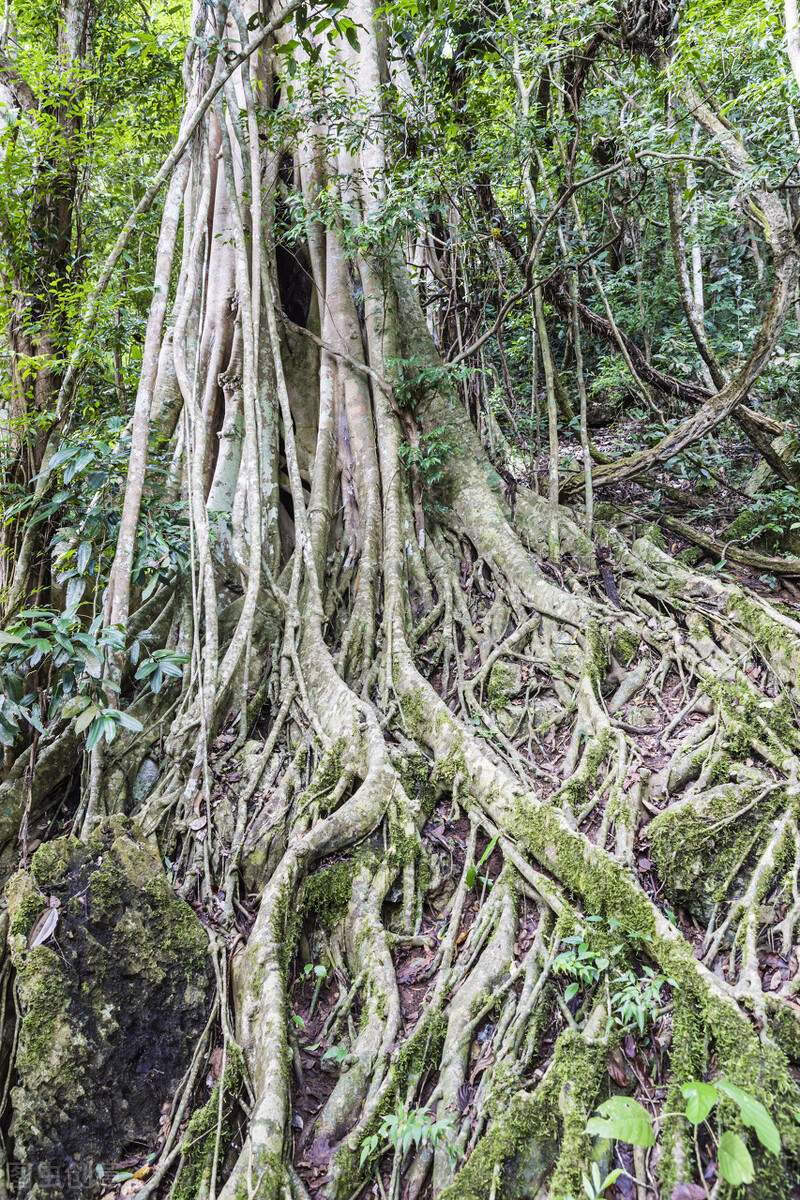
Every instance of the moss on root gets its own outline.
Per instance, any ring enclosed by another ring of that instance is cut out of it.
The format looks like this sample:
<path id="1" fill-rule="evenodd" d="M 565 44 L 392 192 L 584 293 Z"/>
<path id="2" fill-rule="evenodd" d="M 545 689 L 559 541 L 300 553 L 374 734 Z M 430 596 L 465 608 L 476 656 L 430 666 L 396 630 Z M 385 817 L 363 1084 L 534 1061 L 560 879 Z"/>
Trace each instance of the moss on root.
<path id="1" fill-rule="evenodd" d="M 192 1114 L 184 1135 L 181 1168 L 171 1194 L 174 1200 L 195 1200 L 210 1183 L 215 1149 L 219 1135 L 218 1166 L 224 1162 L 226 1152 L 236 1131 L 236 1099 L 243 1087 L 243 1066 L 241 1053 L 236 1047 L 228 1047 L 228 1059 L 223 1078 L 217 1081 L 206 1103 Z M 220 1091 L 223 1087 L 222 1108 L 222 1121 L 220 1125 Z"/>
<path id="2" fill-rule="evenodd" d="M 519 669 L 501 660 L 494 663 L 489 676 L 487 687 L 487 696 L 490 709 L 499 710 L 507 706 L 510 698 L 520 690 L 520 674 Z"/>
<path id="3" fill-rule="evenodd" d="M 586 1121 L 596 1102 L 608 1055 L 608 1045 L 590 1044 L 576 1031 L 566 1031 L 557 1041 L 552 1062 L 542 1082 L 533 1092 L 521 1091 L 511 1094 L 511 1080 L 505 1096 L 493 1106 L 493 1122 L 467 1163 L 442 1194 L 442 1200 L 485 1200 L 494 1190 L 498 1200 L 512 1200 L 536 1194 L 545 1177 L 556 1164 L 549 1186 L 550 1195 L 579 1194 L 581 1187 L 581 1172 L 589 1155 L 589 1144 L 583 1132 Z"/>
<path id="4" fill-rule="evenodd" d="M 636 633 L 626 628 L 619 628 L 614 633 L 611 643 L 611 653 L 618 663 L 624 668 L 628 667 L 638 652 L 640 640 Z"/>
<path id="5" fill-rule="evenodd" d="M 409 798 L 417 803 L 424 814 L 428 816 L 432 813 L 436 801 L 437 789 L 433 776 L 433 769 L 430 760 L 418 752 L 408 752 L 398 756 L 396 766 L 404 789 Z"/>
<path id="6" fill-rule="evenodd" d="M 303 921 L 313 919 L 319 923 L 325 931 L 329 932 L 346 911 L 351 898 L 353 870 L 352 864 L 346 861 L 339 861 L 310 875 L 306 881 L 300 916 Z"/>

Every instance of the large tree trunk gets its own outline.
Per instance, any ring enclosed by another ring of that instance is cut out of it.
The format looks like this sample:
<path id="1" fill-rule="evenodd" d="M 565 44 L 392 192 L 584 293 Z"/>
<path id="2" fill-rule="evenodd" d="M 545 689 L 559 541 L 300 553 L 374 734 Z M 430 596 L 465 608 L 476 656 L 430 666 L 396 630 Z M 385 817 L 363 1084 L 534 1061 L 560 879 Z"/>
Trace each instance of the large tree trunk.
<path id="1" fill-rule="evenodd" d="M 176 1195 L 228 1200 L 318 1196 L 349 1200 L 377 1176 L 393 1197 L 495 1198 L 578 1195 L 591 1157 L 608 1154 L 585 1133 L 586 1118 L 633 1070 L 637 1032 L 613 1016 L 620 980 L 659 971 L 663 993 L 646 1025 L 661 1067 L 652 1113 L 682 1112 L 681 1084 L 723 1075 L 762 1101 L 779 1125 L 782 1156 L 751 1148 L 759 1168 L 751 1196 L 791 1196 L 799 1160 L 797 969 L 765 988 L 763 909 L 771 905 L 788 964 L 797 938 L 797 700 L 800 624 L 738 589 L 683 569 L 646 538 L 629 545 L 612 527 L 594 527 L 620 601 L 613 605 L 593 577 L 595 550 L 563 507 L 558 522 L 563 574 L 542 562 L 551 526 L 548 504 L 519 487 L 513 515 L 466 411 L 451 391 L 397 243 L 377 236 L 384 214 L 387 35 L 368 0 L 350 3 L 357 43 L 318 33 L 320 61 L 364 131 L 357 145 L 340 139 L 322 104 L 296 141 L 283 131 L 286 54 L 246 58 L 214 97 L 173 174 L 159 251 L 167 257 L 181 195 L 185 232 L 172 327 L 165 338 L 163 294 L 155 297 L 136 416 L 138 439 L 108 606 L 110 618 L 153 633 L 148 646 L 187 654 L 183 678 L 151 708 L 143 735 L 123 734 L 87 782 L 75 831 L 90 839 L 105 816 L 124 808 L 172 866 L 179 892 L 202 912 L 217 950 L 222 1078 L 186 1128 L 177 1118 L 146 1196 L 180 1163 Z M 191 522 L 191 577 L 159 592 L 142 617 L 129 570 L 151 421 L 174 438 L 173 484 L 184 495 Z M 697 1176 L 689 1125 L 665 1114 L 656 1172 L 662 1197 Z M 556 952 L 572 936 L 583 936 L 607 966 L 566 1002 Z M 447 429 L 446 472 L 435 490 L 407 468 L 420 437 Z M 394 1150 L 386 1116 L 433 1113 L 443 1131 Z M 233 44 L 259 36 L 255 5 L 209 9 Z M 287 218 L 286 187 L 306 206 L 305 245 L 277 249 Z M 21 769 L 0 788 L 10 825 L 31 805 Z M 335 1084 L 313 1102 L 305 1080 L 332 1046 Z M 770 321 L 788 300 L 795 250 L 786 247 Z M 691 920 L 675 917 L 665 899 L 706 920 L 709 934 L 690 943 Z M 742 381 L 702 407 L 731 410 L 747 393 Z M 402 366 L 411 360 L 425 382 L 410 396 Z M 656 708 L 664 687 L 681 695 L 677 710 Z M 71 732 L 62 755 L 78 757 L 78 739 Z"/>

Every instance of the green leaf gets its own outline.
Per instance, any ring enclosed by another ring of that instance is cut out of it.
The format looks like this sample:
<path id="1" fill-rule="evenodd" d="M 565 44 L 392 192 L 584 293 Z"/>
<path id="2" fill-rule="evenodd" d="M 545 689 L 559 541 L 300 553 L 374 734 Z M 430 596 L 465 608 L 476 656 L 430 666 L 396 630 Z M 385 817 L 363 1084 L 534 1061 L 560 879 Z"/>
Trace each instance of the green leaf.
<path id="1" fill-rule="evenodd" d="M 102 715 L 98 714 L 93 720 L 86 742 L 86 748 L 87 752 L 91 752 L 102 736 L 104 728 L 104 721 Z"/>
<path id="2" fill-rule="evenodd" d="M 577 993 L 580 986 L 578 982 L 574 982 L 569 984 L 565 991 L 564 996 L 565 1001 L 569 1002 Z"/>
<path id="3" fill-rule="evenodd" d="M 94 720 L 100 711 L 96 704 L 89 704 L 77 717 L 75 728 L 75 732 L 79 734 L 83 732 Z"/>
<path id="4" fill-rule="evenodd" d="M 697 1081 L 692 1081 L 681 1086 L 681 1093 L 687 1102 L 685 1116 L 694 1125 L 698 1125 L 704 1121 L 716 1103 L 718 1098 L 717 1090 L 713 1085 Z"/>
<path id="5" fill-rule="evenodd" d="M 26 644 L 25 640 L 21 637 L 15 634 L 5 632 L 0 630 L 0 648 L 6 645 L 18 645 L 25 646 Z"/>
<path id="6" fill-rule="evenodd" d="M 377 1135 L 371 1135 L 363 1140 L 361 1148 L 361 1152 L 359 1166 L 362 1167 L 367 1160 L 377 1148 L 378 1144 L 378 1139 Z"/>
<path id="7" fill-rule="evenodd" d="M 125 728 L 133 732 L 140 732 L 144 729 L 142 723 L 136 718 L 125 712 L 121 712 L 119 716 L 119 723 Z"/>
<path id="8" fill-rule="evenodd" d="M 595 1136 L 610 1138 L 646 1148 L 655 1144 L 655 1137 L 650 1117 L 646 1110 L 636 1101 L 626 1097 L 614 1096 L 599 1106 L 598 1111 L 602 1117 L 593 1117 L 587 1122 L 586 1133 Z"/>
<path id="9" fill-rule="evenodd" d="M 742 1184 L 752 1182 L 754 1178 L 754 1170 L 751 1157 L 743 1140 L 736 1134 L 726 1130 L 721 1136 L 719 1144 L 719 1169 L 724 1180 L 733 1186 L 738 1186 Z"/>
<path id="10" fill-rule="evenodd" d="M 478 866 L 481 867 L 491 855 L 496 845 L 500 835 L 496 835 L 489 843 L 480 860 Z"/>
<path id="11" fill-rule="evenodd" d="M 753 1129 L 762 1145 L 776 1155 L 781 1153 L 781 1141 L 779 1132 L 774 1122 L 765 1108 L 761 1103 L 737 1086 L 725 1080 L 720 1080 L 717 1084 L 718 1089 L 732 1099 L 739 1107 L 744 1124 Z"/>

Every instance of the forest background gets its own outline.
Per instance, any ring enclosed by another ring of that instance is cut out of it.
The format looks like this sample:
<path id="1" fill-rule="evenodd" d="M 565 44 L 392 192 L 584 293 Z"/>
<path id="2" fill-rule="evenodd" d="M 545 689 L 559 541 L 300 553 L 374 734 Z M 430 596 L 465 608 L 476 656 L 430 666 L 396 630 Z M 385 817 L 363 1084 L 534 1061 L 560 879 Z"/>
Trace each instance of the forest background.
<path id="1" fill-rule="evenodd" d="M 800 611 L 800 176 L 800 34 L 796 4 L 583 0 L 284 4 L 7 0 L 0 25 L 0 301 L 2 313 L 0 628 L 0 938 L 0 1194 L 296 1198 L 704 1197 L 800 1195 L 800 837 L 798 830 Z"/>

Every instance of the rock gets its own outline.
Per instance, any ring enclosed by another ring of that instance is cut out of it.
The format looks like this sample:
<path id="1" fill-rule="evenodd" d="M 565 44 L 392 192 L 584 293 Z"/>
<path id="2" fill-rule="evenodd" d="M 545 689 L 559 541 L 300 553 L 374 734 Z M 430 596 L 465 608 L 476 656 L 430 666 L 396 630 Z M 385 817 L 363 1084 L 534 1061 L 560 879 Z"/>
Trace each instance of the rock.
<path id="1" fill-rule="evenodd" d="M 516 664 L 511 664 L 499 659 L 493 666 L 489 675 L 486 692 L 490 707 L 496 710 L 500 710 L 509 704 L 510 699 L 518 694 L 523 687 L 520 667 Z"/>
<path id="2" fill-rule="evenodd" d="M 10 953 L 16 971 L 21 1024 L 16 1064 L 18 1081 L 12 1092 L 14 1152 L 21 1163 L 47 1162 L 50 1170 L 66 1175 L 71 1158 L 102 1163 L 118 1162 L 128 1142 L 148 1143 L 157 1132 L 161 1110 L 185 1072 L 208 1014 L 213 979 L 206 935 L 193 910 L 173 893 L 158 854 L 128 818 L 110 817 L 84 843 L 69 836 L 42 845 L 33 856 L 30 872 L 20 871 L 9 882 Z M 36 946 L 31 932 L 47 908 L 58 906 L 58 920 L 51 934 Z"/>
<path id="3" fill-rule="evenodd" d="M 630 724 L 638 729 L 642 729 L 650 727 L 656 727 L 662 725 L 664 721 L 661 712 L 657 708 L 650 706 L 632 704 L 626 714 L 626 719 Z"/>

